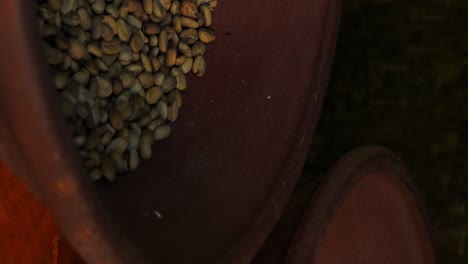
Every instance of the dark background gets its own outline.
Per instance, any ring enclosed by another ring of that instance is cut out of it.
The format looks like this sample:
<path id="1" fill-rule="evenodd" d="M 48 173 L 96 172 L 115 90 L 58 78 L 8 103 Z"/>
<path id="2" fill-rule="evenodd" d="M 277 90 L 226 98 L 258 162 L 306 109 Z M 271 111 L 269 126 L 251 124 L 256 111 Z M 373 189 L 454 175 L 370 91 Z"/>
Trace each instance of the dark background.
<path id="1" fill-rule="evenodd" d="M 428 208 L 439 250 L 440 259 L 444 263 L 468 263 L 467 233 L 468 229 L 468 180 L 466 176 L 468 172 L 468 59 L 468 0 L 345 0 L 334 67 L 323 112 L 310 154 L 306 169 L 314 175 L 321 174 L 341 156 L 351 149 L 362 145 L 373 144 L 383 145 L 403 157 L 415 179 Z"/>

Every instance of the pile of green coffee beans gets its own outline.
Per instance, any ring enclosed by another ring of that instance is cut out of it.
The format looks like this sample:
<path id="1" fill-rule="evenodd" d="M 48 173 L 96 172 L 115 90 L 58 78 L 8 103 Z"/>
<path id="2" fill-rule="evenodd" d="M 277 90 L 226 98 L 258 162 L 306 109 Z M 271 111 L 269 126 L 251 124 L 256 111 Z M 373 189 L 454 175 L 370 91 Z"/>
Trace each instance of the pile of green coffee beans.
<path id="1" fill-rule="evenodd" d="M 187 88 L 186 75 L 191 71 L 198 76 L 203 76 L 205 72 L 205 56 L 206 44 L 215 41 L 215 33 L 208 28 L 212 22 L 212 12 L 217 4 L 216 0 L 41 0 L 38 7 L 39 26 L 43 41 L 43 50 L 49 64 L 52 68 L 55 86 L 60 95 L 62 107 L 69 122 L 75 143 L 92 180 L 106 179 L 110 182 L 115 181 L 117 175 L 136 170 L 141 159 L 150 159 L 152 155 L 152 144 L 156 141 L 166 139 L 171 133 L 170 123 L 176 121 L 182 102 L 181 92 Z"/>

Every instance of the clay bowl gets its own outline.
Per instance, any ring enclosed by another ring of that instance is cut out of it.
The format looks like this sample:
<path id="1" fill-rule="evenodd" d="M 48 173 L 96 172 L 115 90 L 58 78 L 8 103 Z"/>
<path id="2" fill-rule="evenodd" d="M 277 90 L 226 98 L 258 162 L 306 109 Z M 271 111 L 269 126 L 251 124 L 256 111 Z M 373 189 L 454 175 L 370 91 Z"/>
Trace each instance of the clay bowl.
<path id="1" fill-rule="evenodd" d="M 351 264 L 382 263 L 390 264 L 399 263 L 407 263 L 432 264 L 437 263 L 435 250 L 425 210 L 407 170 L 400 158 L 384 148 L 370 146 L 354 150 L 340 160 L 319 183 L 313 182 L 295 194 L 277 226 L 254 261 L 255 264 L 276 264 L 285 263 L 290 264 L 305 263 L 330 264 L 347 263 Z"/>
<path id="2" fill-rule="evenodd" d="M 39 40 L 34 21 L 34 8 L 29 1 L 8 0 L 0 2 L 0 46 L 3 60 L 0 70 L 0 151 L 2 159 L 44 201 L 71 244 L 88 263 L 250 263 L 279 218 L 299 176 L 319 115 L 331 66 L 339 17 L 338 0 L 221 1 L 214 15 L 214 27 L 218 37 L 216 42 L 209 46 L 207 57 L 208 72 L 204 78 L 189 77 L 189 89 L 184 94 L 184 106 L 170 138 L 154 147 L 153 159 L 145 163 L 132 175 L 121 177 L 111 186 L 104 183 L 95 184 L 89 181 L 70 138 L 64 131 L 65 124 L 44 58 L 39 49 Z"/>

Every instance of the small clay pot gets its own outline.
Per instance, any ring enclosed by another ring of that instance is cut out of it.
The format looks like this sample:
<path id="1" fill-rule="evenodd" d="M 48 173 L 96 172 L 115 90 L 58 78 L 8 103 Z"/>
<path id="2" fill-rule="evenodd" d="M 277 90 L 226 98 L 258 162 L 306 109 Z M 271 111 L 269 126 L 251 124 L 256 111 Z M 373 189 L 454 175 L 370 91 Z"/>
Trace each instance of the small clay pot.
<path id="1" fill-rule="evenodd" d="M 436 255 L 426 213 L 406 168 L 401 159 L 382 147 L 362 147 L 351 152 L 340 160 L 320 182 L 320 184 L 313 183 L 308 187 L 296 194 L 290 205 L 254 263 L 259 264 L 274 264 L 278 263 L 295 264 L 301 263 L 330 264 L 347 263 L 351 264 L 392 263 L 418 263 L 431 264 L 436 263 Z"/>

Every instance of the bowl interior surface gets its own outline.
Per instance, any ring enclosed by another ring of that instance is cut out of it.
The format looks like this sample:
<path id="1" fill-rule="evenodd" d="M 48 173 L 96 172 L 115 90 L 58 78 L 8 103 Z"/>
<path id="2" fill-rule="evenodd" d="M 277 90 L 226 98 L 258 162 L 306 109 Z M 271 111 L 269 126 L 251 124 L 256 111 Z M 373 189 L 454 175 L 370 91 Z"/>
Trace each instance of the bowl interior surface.
<path id="1" fill-rule="evenodd" d="M 168 263 L 205 263 L 218 260 L 229 255 L 242 261 L 248 247 L 259 248 L 277 220 L 288 195 L 296 182 L 317 121 L 329 67 L 322 64 L 322 43 L 325 31 L 330 1 L 286 0 L 258 0 L 220 1 L 214 13 L 214 29 L 217 35 L 216 41 L 207 47 L 207 72 L 203 78 L 189 77 L 187 91 L 183 93 L 184 105 L 178 120 L 173 125 L 173 133 L 168 140 L 156 144 L 151 161 L 145 161 L 133 175 L 122 177 L 113 185 L 100 184 L 97 190 L 113 217 L 126 232 L 130 239 L 150 257 Z"/>

